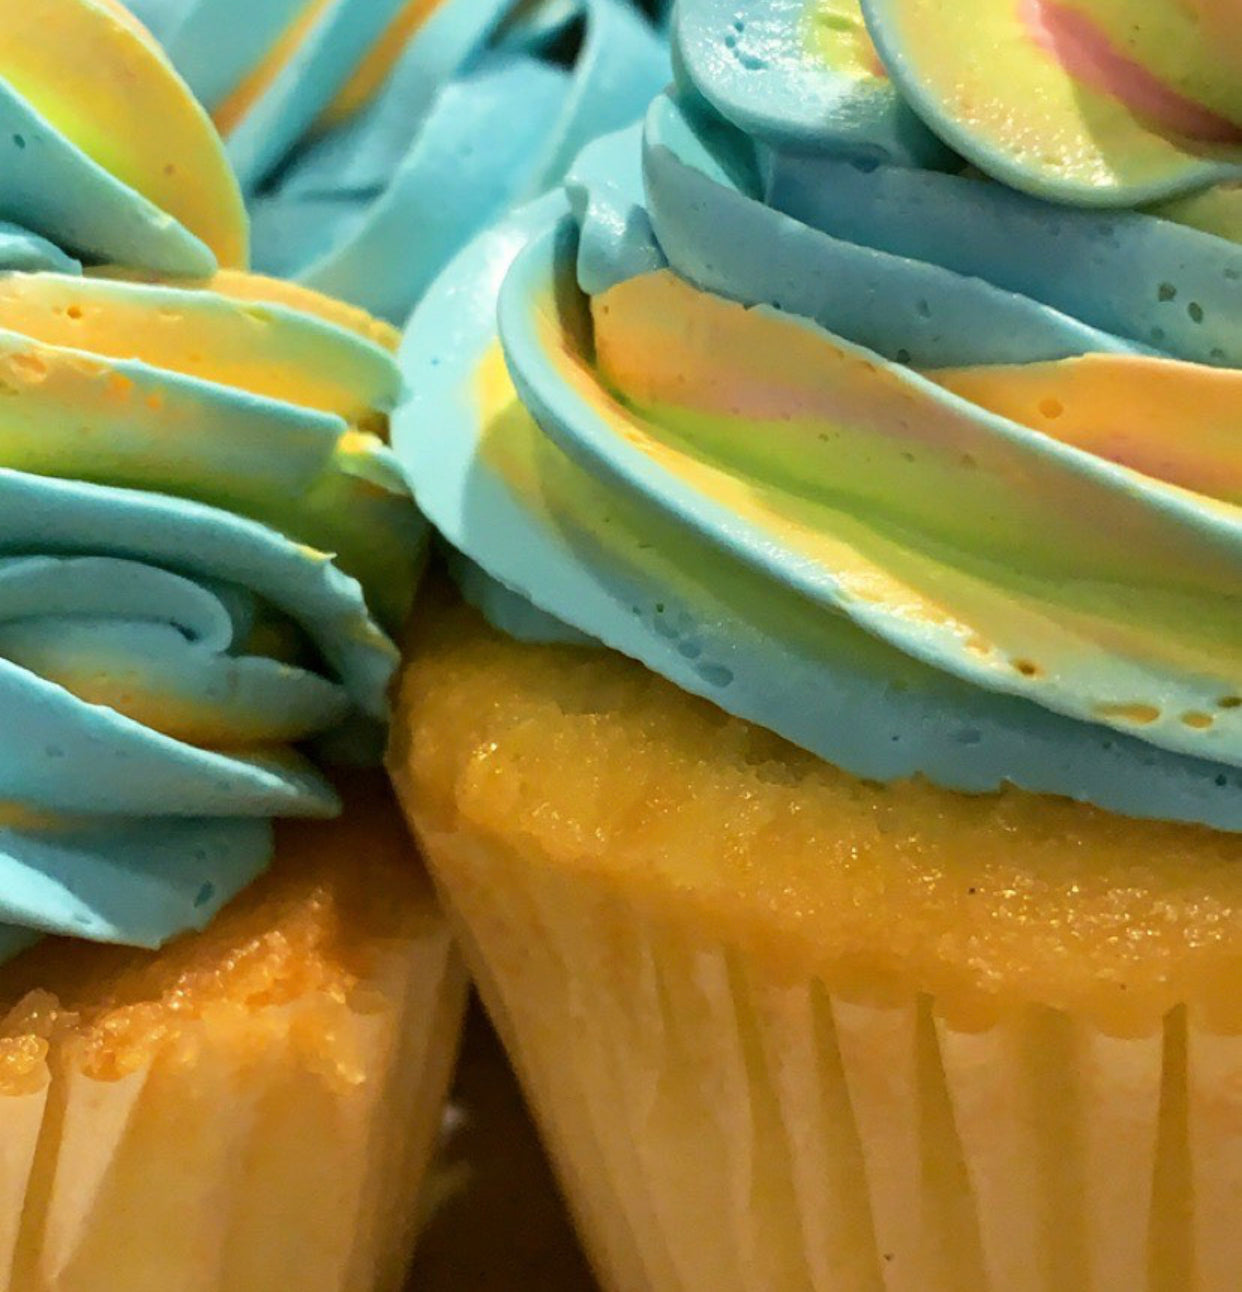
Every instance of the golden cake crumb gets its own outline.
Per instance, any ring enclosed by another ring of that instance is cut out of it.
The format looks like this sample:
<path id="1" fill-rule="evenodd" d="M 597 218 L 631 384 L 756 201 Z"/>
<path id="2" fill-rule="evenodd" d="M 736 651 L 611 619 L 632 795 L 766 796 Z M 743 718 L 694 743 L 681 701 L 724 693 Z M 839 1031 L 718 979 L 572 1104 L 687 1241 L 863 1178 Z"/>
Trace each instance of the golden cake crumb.
<path id="1" fill-rule="evenodd" d="M 985 1026 L 1007 1010 L 1033 1003 L 1076 1011 L 1116 1034 L 1146 1033 L 1170 1008 L 1189 1002 L 1216 1028 L 1242 1030 L 1237 984 L 1242 968 L 1242 838 L 1197 827 L 1132 820 L 1065 800 L 1019 792 L 976 796 L 947 792 L 918 780 L 888 785 L 861 782 L 748 722 L 732 718 L 618 654 L 602 650 L 521 644 L 489 629 L 477 614 L 442 597 L 419 617 L 403 679 L 391 761 L 400 792 L 424 831 L 462 830 L 507 848 L 515 865 L 590 879 L 609 900 L 626 900 L 711 942 L 736 946 L 790 980 L 817 975 L 834 991 L 877 1003 L 931 992 L 961 1027 Z"/>
<path id="2" fill-rule="evenodd" d="M 348 811 L 338 820 L 278 822 L 276 859 L 270 871 L 233 901 L 203 933 L 183 937 L 156 953 L 65 939 L 48 939 L 0 969 L 0 1093 L 16 1093 L 40 1078 L 50 1048 L 80 1044 L 82 1069 L 100 1079 L 114 1079 L 142 1065 L 156 1046 L 175 1038 L 179 1029 L 213 1011 L 235 1010 L 246 1014 L 309 997 L 346 1002 L 372 968 L 371 961 L 385 940 L 407 936 L 421 922 L 435 918 L 430 888 L 415 859 L 412 846 L 379 775 L 358 776 L 343 788 Z"/>

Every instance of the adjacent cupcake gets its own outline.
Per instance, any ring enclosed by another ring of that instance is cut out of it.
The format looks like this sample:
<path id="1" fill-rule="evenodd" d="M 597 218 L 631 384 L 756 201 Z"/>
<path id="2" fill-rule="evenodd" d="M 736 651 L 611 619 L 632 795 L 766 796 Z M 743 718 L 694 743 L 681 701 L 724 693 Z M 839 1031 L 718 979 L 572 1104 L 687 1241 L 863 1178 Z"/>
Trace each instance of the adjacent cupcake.
<path id="1" fill-rule="evenodd" d="M 122 8 L 95 0 L 36 0 L 7 16 L 0 42 L 0 142 L 7 174 L 0 191 L 0 514 L 0 1285 L 12 1289 L 339 1289 L 399 1286 L 417 1213 L 417 1190 L 449 1077 L 466 988 L 450 939 L 378 769 L 396 648 L 424 555 L 426 532 L 384 439 L 400 386 L 392 330 L 349 305 L 245 272 L 246 226 L 240 193 L 209 121 L 150 38 Z"/>
<path id="2" fill-rule="evenodd" d="M 330 293 L 399 324 L 448 259 L 515 203 L 537 196 L 560 180 L 570 160 L 589 139 L 633 122 L 669 76 L 666 46 L 649 16 L 632 0 L 536 0 L 336 0 L 329 4 L 284 0 L 258 7 L 233 0 L 151 0 L 145 6 L 178 69 L 214 116 L 252 209 L 256 267 Z"/>
<path id="3" fill-rule="evenodd" d="M 464 604 L 445 593 L 412 635 L 389 763 L 481 988 L 535 1108 L 602 1281 L 610 1289 L 1229 1290 L 1242 1282 L 1236 1203 L 1242 1147 L 1242 864 L 1242 516 L 1230 417 L 1242 404 L 1242 247 L 1229 239 L 1242 139 L 1233 64 L 1237 25 L 1209 5 L 891 1 L 825 4 L 682 0 L 673 23 L 678 84 L 653 102 L 644 126 L 588 148 L 559 194 L 526 208 L 464 252 L 415 311 L 401 355 L 413 396 L 394 439 L 421 506 L 448 541 Z"/>

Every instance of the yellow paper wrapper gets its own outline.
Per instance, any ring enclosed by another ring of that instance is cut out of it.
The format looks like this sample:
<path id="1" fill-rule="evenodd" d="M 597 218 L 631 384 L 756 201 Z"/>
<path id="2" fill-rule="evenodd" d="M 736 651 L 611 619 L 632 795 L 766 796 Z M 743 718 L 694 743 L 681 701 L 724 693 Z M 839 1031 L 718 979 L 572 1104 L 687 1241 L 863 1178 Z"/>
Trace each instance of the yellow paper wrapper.
<path id="1" fill-rule="evenodd" d="M 967 800 L 922 786 L 866 787 L 679 692 L 608 652 L 525 646 L 502 639 L 456 609 L 412 643 L 390 764 L 469 964 L 532 1105 L 599 1279 L 610 1292 L 1226 1292 L 1242 1288 L 1242 1036 L 1235 987 L 1242 942 L 1242 843 L 1210 832 L 1119 820 L 1076 805 L 1009 795 Z"/>
<path id="2" fill-rule="evenodd" d="M 46 944 L 0 970 L 0 998 L 14 1004 L 0 1031 L 0 1286 L 13 1292 L 322 1292 L 383 1292 L 401 1287 L 417 1222 L 419 1183 L 431 1152 L 455 1053 L 465 994 L 464 973 L 404 831 L 378 785 L 352 788 L 343 820 L 281 826 L 274 872 L 240 897 L 206 931 L 153 955 L 68 943 Z"/>
<path id="3" fill-rule="evenodd" d="M 464 930 L 486 1002 L 526 1087 L 603 1285 L 619 1292 L 640 1289 L 938 1292 L 963 1289 L 1014 1292 L 1230 1289 L 1242 1288 L 1242 1039 L 1214 1034 L 1179 1010 L 1150 1036 L 1116 1038 L 1055 1011 L 1026 1011 L 980 1032 L 956 1030 L 926 997 L 881 1007 L 852 1002 L 813 979 L 789 984 L 725 946 L 708 947 L 640 914 L 588 883 L 532 875 L 496 844 L 430 834 L 424 844 Z"/>

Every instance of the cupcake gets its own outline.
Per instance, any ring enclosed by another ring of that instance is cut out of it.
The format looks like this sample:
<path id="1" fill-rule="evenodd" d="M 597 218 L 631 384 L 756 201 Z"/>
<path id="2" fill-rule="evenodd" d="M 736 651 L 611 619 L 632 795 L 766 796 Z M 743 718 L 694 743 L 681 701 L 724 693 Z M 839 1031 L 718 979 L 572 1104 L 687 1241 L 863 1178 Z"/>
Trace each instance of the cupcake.
<path id="1" fill-rule="evenodd" d="M 447 260 L 513 204 L 536 196 L 560 181 L 569 162 L 589 139 L 633 122 L 669 77 L 666 43 L 635 0 L 535 0 L 356 0 L 320 5 L 284 0 L 256 8 L 233 0 L 150 0 L 138 10 L 149 14 L 171 58 L 218 124 L 252 211 L 256 268 L 304 283 L 399 324 Z"/>
<path id="2" fill-rule="evenodd" d="M 459 594 L 442 588 L 410 638 L 389 763 L 484 998 L 523 1082 L 606 1288 L 818 1290 L 1236 1289 L 1242 1282 L 1237 1203 L 1242 1126 L 1237 977 L 1242 961 L 1242 524 L 1229 410 L 1242 399 L 1242 248 L 1234 212 L 1242 150 L 1233 22 L 1208 4 L 816 3 L 681 0 L 672 24 L 677 84 L 653 100 L 643 125 L 590 146 L 558 193 L 523 209 L 460 255 L 413 314 L 400 357 L 413 396 L 393 439 L 421 507 L 446 539 Z"/>
<path id="3" fill-rule="evenodd" d="M 449 936 L 377 765 L 401 628 L 424 556 L 426 532 L 384 439 L 400 387 L 392 330 L 350 306 L 247 272 L 243 201 L 209 121 L 150 38 L 122 8 L 93 0 L 37 0 L 9 16 L 0 45 L 6 179 L 0 194 L 0 962 L 0 1285 L 10 1289 L 343 1289 L 399 1286 L 417 1210 L 417 1191 L 449 1077 L 466 989 Z"/>

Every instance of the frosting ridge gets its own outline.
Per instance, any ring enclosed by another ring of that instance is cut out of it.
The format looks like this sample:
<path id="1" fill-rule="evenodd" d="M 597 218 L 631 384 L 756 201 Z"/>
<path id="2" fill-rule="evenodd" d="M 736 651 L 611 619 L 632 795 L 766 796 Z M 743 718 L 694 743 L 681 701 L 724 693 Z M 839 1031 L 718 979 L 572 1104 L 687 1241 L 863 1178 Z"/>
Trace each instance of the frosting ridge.
<path id="1" fill-rule="evenodd" d="M 1010 783 L 1132 814 L 1242 829 L 1239 626 L 1242 525 L 1228 425 L 1242 359 L 1234 329 L 1239 246 L 1139 209 L 1147 190 L 1029 192 L 999 183 L 1008 164 L 966 175 L 947 147 L 919 159 L 892 147 L 889 111 L 852 136 L 829 119 L 811 146 L 790 86 L 848 75 L 923 112 L 896 66 L 885 4 L 862 6 L 897 90 L 857 57 L 857 26 L 843 23 L 852 51 L 835 62 L 805 36 L 808 5 L 684 3 L 676 22 L 677 88 L 654 99 L 643 129 L 592 144 L 573 169 L 566 198 L 530 206 L 460 256 L 413 316 L 401 357 L 414 398 L 395 426 L 395 446 L 431 521 L 488 577 L 576 631 L 636 657 L 674 681 L 864 777 L 920 776 L 974 793 Z M 759 67 L 741 38 L 752 22 L 778 24 L 777 54 Z M 476 601 L 530 628 L 472 575 Z M 740 66 L 753 92 L 744 117 L 735 104 Z M 450 310 L 476 294 L 482 303 L 453 320 Z M 833 86 L 816 102 L 849 101 Z M 1046 272 L 1056 255 L 1072 272 Z"/>
<path id="2" fill-rule="evenodd" d="M 514 202 L 529 199 L 559 181 L 576 153 L 590 138 L 636 119 L 669 74 L 664 42 L 631 0 L 544 0 L 532 5 L 509 0 L 339 0 L 269 4 L 256 22 L 243 17 L 235 0 L 176 0 L 153 14 L 171 57 L 219 123 L 253 211 L 256 261 L 260 268 L 342 297 L 399 322 L 448 258 Z"/>
<path id="3" fill-rule="evenodd" d="M 235 273 L 189 286 L 164 286 L 129 278 L 0 272 L 0 393 L 6 412 L 0 443 L 0 871 L 0 954 L 21 949 L 34 930 L 154 947 L 186 928 L 199 927 L 268 864 L 272 817 L 334 813 L 337 794 L 305 753 L 327 741 L 373 748 L 398 655 L 390 637 L 409 608 L 426 532 L 386 445 L 387 416 L 401 392 L 385 331 L 310 295 Z"/>
<path id="4" fill-rule="evenodd" d="M 241 194 L 210 121 L 151 38 L 120 5 L 108 0 L 36 0 L 12 11 L 0 33 L 0 137 L 6 177 L 0 199 L 0 218 L 30 229 L 76 255 L 97 262 L 117 262 L 170 274 L 207 275 L 218 265 L 242 266 L 247 257 L 247 229 Z"/>
<path id="5" fill-rule="evenodd" d="M 1143 6 L 1112 0 L 974 0 L 945 8 L 931 0 L 860 0 L 880 56 L 913 110 L 941 137 L 986 172 L 1017 189 L 1057 200 L 1107 207 L 1123 207 L 1191 191 L 1238 176 L 1242 155 L 1241 115 L 1218 52 L 1178 0 L 1155 0 Z"/>

